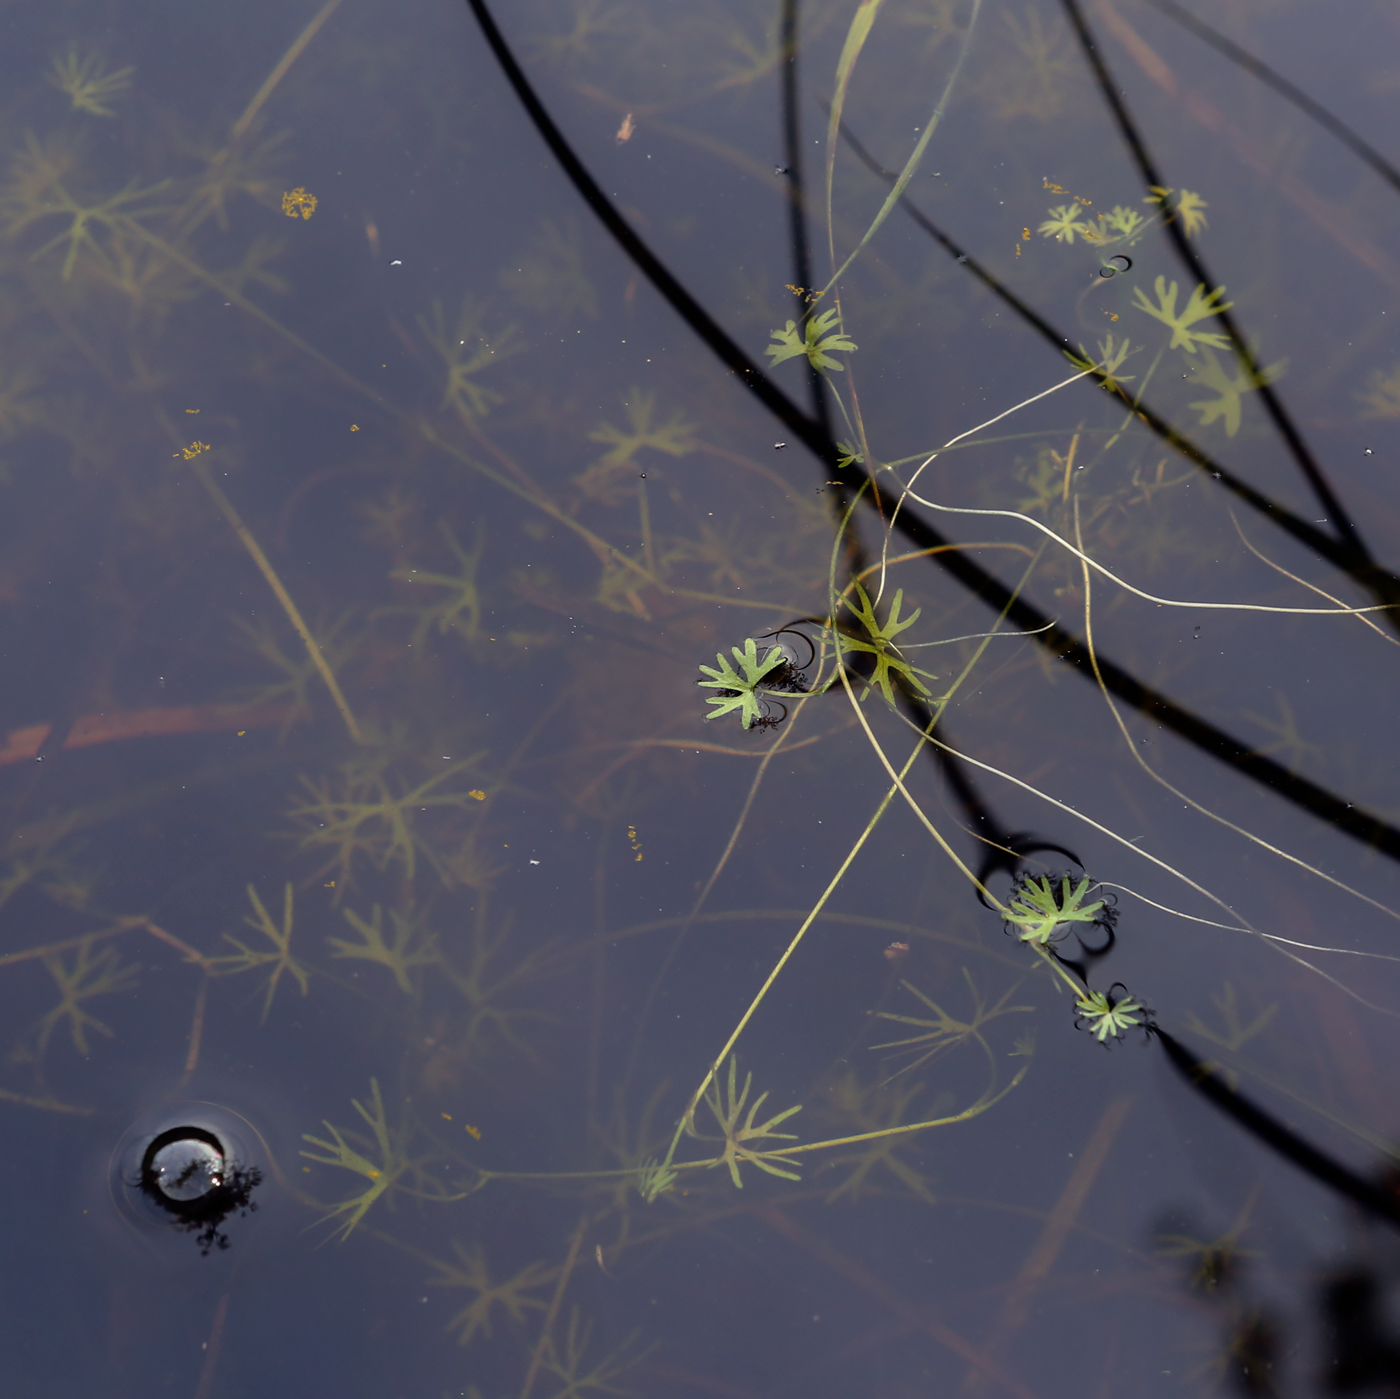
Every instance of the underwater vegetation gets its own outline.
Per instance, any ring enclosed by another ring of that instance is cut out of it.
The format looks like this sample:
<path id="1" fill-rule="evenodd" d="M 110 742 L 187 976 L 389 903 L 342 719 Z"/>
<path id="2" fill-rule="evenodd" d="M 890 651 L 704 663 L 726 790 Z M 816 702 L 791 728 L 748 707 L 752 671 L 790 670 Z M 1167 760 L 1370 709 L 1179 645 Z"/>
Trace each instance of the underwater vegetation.
<path id="1" fill-rule="evenodd" d="M 1399 600 L 1382 433 L 1400 411 L 1393 329 L 1364 310 L 1393 276 L 1377 194 L 1337 193 L 1333 129 L 1294 104 L 1286 144 L 1261 150 L 1281 88 L 1227 85 L 1160 4 L 780 0 L 766 8 L 586 0 L 467 5 L 405 27 L 329 3 L 264 18 L 267 52 L 192 84 L 159 37 L 80 42 L 43 19 L 0 126 L 0 488 L 10 496 L 0 607 L 12 667 L 0 753 L 0 971 L 10 1046 L 0 1078 L 11 1171 L 58 1194 L 47 1168 L 114 1140 L 144 1102 L 243 1091 L 269 1118 L 266 1169 L 217 1181 L 234 1206 L 182 1249 L 215 1280 L 175 1387 L 281 1392 L 258 1371 L 244 1256 L 298 1356 L 317 1334 L 327 1391 L 545 1395 L 1149 1391 L 1360 1389 L 1397 1373 L 1385 1321 L 1397 1151 L 1386 1077 L 1399 1001 L 1388 867 L 1400 853 L 1387 672 Z M 70 1316 L 35 1282 L 54 1335 L 122 1335 L 122 1273 Z M 59 1361 L 58 1387 L 133 1388 L 118 1341 Z M 17 1232 L 16 1265 L 86 1247 L 67 1199 L 59 1243 Z M 1242 53 L 1270 40 L 1273 20 L 1230 5 L 1214 17 Z M 1062 1324 L 1068 1307 L 1104 1320 L 1091 1348 Z M 1328 286 L 1297 275 L 1322 245 Z"/>

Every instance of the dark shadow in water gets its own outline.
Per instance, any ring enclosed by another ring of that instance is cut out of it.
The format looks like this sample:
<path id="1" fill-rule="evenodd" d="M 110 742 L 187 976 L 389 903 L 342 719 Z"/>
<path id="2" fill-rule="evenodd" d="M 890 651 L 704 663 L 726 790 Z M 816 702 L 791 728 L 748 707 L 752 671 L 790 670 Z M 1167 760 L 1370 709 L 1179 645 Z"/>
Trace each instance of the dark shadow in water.
<path id="1" fill-rule="evenodd" d="M 1340 141 L 1396 191 L 1400 193 L 1400 172 L 1357 133 L 1328 110 L 1262 61 L 1171 0 L 1145 0 L 1152 6 L 1280 95 Z"/>
<path id="2" fill-rule="evenodd" d="M 1160 1026 L 1150 1023 L 1147 1030 L 1160 1043 L 1170 1063 L 1189 1086 L 1275 1154 L 1374 1217 L 1400 1229 L 1400 1195 L 1390 1183 L 1377 1184 L 1322 1152 L 1240 1092 L 1230 1086 L 1216 1071 Z"/>
<path id="3" fill-rule="evenodd" d="M 1387 1314 L 1387 1284 L 1394 1284 L 1394 1269 L 1377 1264 L 1366 1240 L 1324 1271 L 1314 1284 L 1311 1314 L 1289 1318 L 1273 1303 L 1263 1301 L 1250 1281 L 1249 1257 L 1232 1232 L 1212 1240 L 1191 1237 L 1203 1233 L 1189 1217 L 1172 1211 L 1159 1220 L 1154 1241 L 1159 1255 L 1178 1256 L 1186 1265 L 1181 1281 L 1186 1294 L 1215 1308 L 1221 1317 L 1221 1344 L 1206 1369 L 1234 1392 L 1257 1399 L 1298 1391 L 1299 1386 L 1287 1382 L 1292 1364 L 1307 1347 L 1314 1346 L 1313 1378 L 1316 1389 L 1333 1394 L 1396 1393 L 1400 1386 L 1400 1338 Z"/>
<path id="4" fill-rule="evenodd" d="M 806 294 L 814 290 L 804 186 L 798 76 L 800 0 L 783 0 L 780 24 L 780 38 L 785 176 L 787 182 L 790 239 L 796 303 L 798 318 L 805 316 L 810 307 Z M 833 434 L 824 377 L 810 361 L 806 365 L 808 388 L 812 403 L 812 415 L 829 439 Z"/>
<path id="5" fill-rule="evenodd" d="M 1262 404 L 1337 533 L 1338 539 L 1352 559 L 1353 576 L 1369 578 L 1368 589 L 1385 603 L 1400 603 L 1400 580 L 1379 569 L 1290 414 L 1269 383 L 1247 341 L 1228 309 L 1222 306 L 1217 317 L 1232 342 L 1233 352 L 1256 386 Z M 1106 104 L 1150 194 L 1168 199 L 1169 185 L 1130 114 L 1124 94 L 1115 83 L 1077 0 L 1060 0 Z M 1219 285 L 1188 238 L 1178 217 L 1167 217 L 1164 232 L 1187 269 L 1206 288 Z"/>

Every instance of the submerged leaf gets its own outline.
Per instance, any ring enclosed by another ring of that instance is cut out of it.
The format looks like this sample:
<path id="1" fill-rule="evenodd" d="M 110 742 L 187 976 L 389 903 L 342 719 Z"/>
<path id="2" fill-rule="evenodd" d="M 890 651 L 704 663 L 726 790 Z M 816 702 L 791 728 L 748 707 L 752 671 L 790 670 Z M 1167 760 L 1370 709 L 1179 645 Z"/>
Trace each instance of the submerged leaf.
<path id="1" fill-rule="evenodd" d="M 1092 238 L 1096 232 L 1092 224 L 1079 220 L 1081 206 L 1078 202 L 1065 206 L 1056 206 L 1049 210 L 1051 217 L 1040 224 L 1037 230 L 1045 237 L 1052 237 L 1059 241 L 1073 244 L 1077 233 L 1087 238 Z"/>
<path id="2" fill-rule="evenodd" d="M 1201 427 L 1209 426 L 1223 417 L 1227 436 L 1235 437 L 1241 422 L 1243 395 L 1276 379 L 1286 366 L 1286 361 L 1281 361 L 1253 373 L 1237 360 L 1233 367 L 1233 373 L 1229 373 L 1212 352 L 1206 349 L 1203 358 L 1204 362 L 1189 375 L 1189 380 L 1215 392 L 1215 397 L 1191 402 L 1189 406 L 1199 413 Z"/>
<path id="3" fill-rule="evenodd" d="M 1179 287 L 1175 279 L 1168 285 L 1164 276 L 1158 275 L 1153 286 L 1158 300 L 1155 307 L 1140 288 L 1134 288 L 1134 297 L 1138 308 L 1172 329 L 1171 348 L 1181 348 L 1190 353 L 1196 353 L 1196 342 L 1220 348 L 1227 348 L 1230 342 L 1222 333 L 1192 329 L 1197 323 L 1228 310 L 1234 304 L 1222 300 L 1225 290 L 1223 286 L 1207 291 L 1203 284 L 1198 284 L 1193 290 L 1185 308 L 1178 314 L 1176 309 Z"/>

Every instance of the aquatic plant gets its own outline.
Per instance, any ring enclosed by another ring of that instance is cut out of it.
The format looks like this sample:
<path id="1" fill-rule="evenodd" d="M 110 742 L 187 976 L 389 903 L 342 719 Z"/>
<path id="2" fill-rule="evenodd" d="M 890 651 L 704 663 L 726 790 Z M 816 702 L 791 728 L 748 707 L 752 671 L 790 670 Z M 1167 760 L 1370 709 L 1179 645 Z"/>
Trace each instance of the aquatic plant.
<path id="1" fill-rule="evenodd" d="M 1111 930 L 1117 911 L 1101 899 L 1085 905 L 1084 900 L 1094 882 L 1085 875 L 1072 888 L 1069 875 L 1064 875 L 1057 890 L 1050 877 L 1023 877 L 1017 881 L 1007 901 L 1006 922 L 1021 940 L 1042 949 L 1066 936 L 1076 923 Z"/>
<path id="2" fill-rule="evenodd" d="M 766 701 L 762 698 L 764 677 L 777 678 L 785 658 L 777 647 L 769 648 L 762 658 L 758 657 L 756 640 L 748 638 L 742 651 L 737 647 L 731 648 L 737 667 L 721 652 L 716 655 L 716 668 L 701 664 L 699 668 L 708 678 L 697 681 L 697 685 L 714 689 L 716 693 L 705 698 L 712 707 L 705 717 L 712 720 L 735 711 L 739 713 L 743 728 L 768 727 L 777 721 L 765 707 Z"/>
<path id="3" fill-rule="evenodd" d="M 1156 305 L 1138 288 L 1133 289 L 1137 307 L 1167 326 L 1172 332 L 1170 347 L 1183 349 L 1188 353 L 1195 353 L 1198 343 L 1224 349 L 1228 344 L 1227 338 L 1219 332 L 1193 329 L 1199 322 L 1218 315 L 1234 304 L 1223 301 L 1224 287 L 1218 287 L 1208 291 L 1202 284 L 1193 288 L 1186 306 L 1177 313 L 1178 285 L 1174 280 L 1168 285 L 1165 277 L 1159 276 L 1154 284 L 1157 301 Z"/>
<path id="4" fill-rule="evenodd" d="M 84 1056 L 90 1053 L 89 1031 L 111 1038 L 113 1030 L 83 1007 L 98 996 L 126 994 L 135 988 L 139 977 L 139 967 L 123 962 L 117 949 L 110 946 L 95 949 L 91 938 L 79 941 L 71 962 L 60 952 L 46 954 L 42 960 L 60 994 L 60 1002 L 45 1013 L 37 1028 L 36 1055 L 41 1061 L 55 1031 L 66 1022 L 75 1052 Z"/>
<path id="5" fill-rule="evenodd" d="M 1258 320 L 1275 269 L 1267 239 L 1248 278 L 1170 259 L 1241 233 L 1233 183 L 1217 170 L 1211 204 L 1158 170 L 1136 190 L 1024 176 L 1096 152 L 1077 26 L 1033 5 L 978 25 L 978 7 L 806 4 L 734 20 L 701 5 L 660 24 L 645 5 L 544 1 L 510 16 L 527 52 L 567 77 L 570 136 L 598 170 L 589 206 L 635 234 L 623 272 L 583 216 L 515 210 L 461 93 L 452 50 L 411 66 L 406 39 L 335 32 L 329 0 L 229 127 L 187 127 L 126 70 L 72 45 L 17 98 L 0 198 L 9 344 L 0 393 L 17 535 L 0 568 L 0 615 L 39 679 L 18 678 L 0 756 L 16 780 L 0 844 L 0 904 L 10 927 L 44 925 L 0 954 L 21 1032 L 0 1091 L 5 1112 L 76 1122 L 107 1107 L 100 1075 L 148 1055 L 190 1090 L 230 1055 L 286 1089 L 306 1147 L 282 1183 L 291 1215 L 323 1221 L 345 1283 L 391 1329 L 420 1275 L 449 1299 L 443 1352 L 418 1335 L 402 1368 L 458 1393 L 462 1344 L 482 1391 L 567 1396 L 709 1385 L 690 1283 L 735 1272 L 698 1248 L 736 1247 L 776 1278 L 766 1336 L 788 1325 L 780 1246 L 832 1273 L 828 1325 L 860 1291 L 924 1342 L 887 1358 L 896 1387 L 927 1383 L 933 1350 L 1016 1393 L 1011 1344 L 1064 1241 L 1087 1231 L 1112 1288 L 1144 1263 L 1112 1208 L 1114 1097 L 1087 1149 L 1069 1134 L 1106 1071 L 1129 1083 L 1135 1055 L 1080 1070 L 1090 1046 L 1142 1038 L 1235 1121 L 1266 1133 L 1246 1080 L 1381 1152 L 1380 1133 L 1335 1088 L 1365 1077 L 1335 1046 L 1358 1040 L 1327 996 L 1388 998 L 1353 969 L 1381 967 L 1369 920 L 1389 917 L 1370 874 L 1313 856 L 1238 793 L 1258 787 L 1376 860 L 1396 849 L 1382 781 L 1289 677 L 1316 644 L 1340 665 L 1381 650 L 1395 584 L 1308 468 L 1304 435 L 1282 436 L 1315 511 L 1248 455 L 1272 422 L 1281 372 L 1231 316 Z M 875 1240 L 959 1242 L 947 1198 L 977 1219 L 975 1269 L 1008 1303 L 995 1335 L 966 1337 L 940 1264 L 914 1301 Z M 302 130 L 350 131 L 360 108 L 425 154 L 414 203 L 308 161 Z M 692 160 L 714 160 L 790 216 L 791 264 L 704 198 L 653 203 L 652 171 L 700 179 Z M 1153 1011 L 1098 971 L 1120 932 L 1140 947 L 1170 927 L 1217 940 L 1154 962 Z M 1309 369 L 1384 417 L 1389 378 L 1322 349 Z M 1228 1326 L 1231 1374 L 1260 1374 L 1270 1328 L 1241 1301 Z M 646 1268 L 666 1369 L 650 1376 L 625 1279 Z M 725 373 L 659 329 L 646 279 L 673 297 Z M 804 132 L 799 62 L 832 98 L 824 146 Z M 1293 1145 L 1292 1159 L 1381 1219 L 1383 1201 Z M 1203 1232 L 1186 1263 L 1227 1279 L 1229 1245 Z M 47 515 L 38 483 L 72 470 L 71 518 Z M 1199 836 L 1245 849 L 1211 889 Z M 1286 1020 L 1331 1045 L 1311 1060 L 1267 1031 Z M 803 213 L 825 207 L 826 272 L 814 273 Z M 71 585 L 85 602 L 24 631 L 39 601 Z M 1181 178 L 1243 147 L 1212 134 L 1209 153 L 1183 147 Z M 970 167 L 1003 182 L 985 220 L 968 194 Z M 791 90 L 781 141 L 767 127 L 768 81 Z M 1210 651 L 1258 658 L 1223 682 L 1200 658 Z M 966 98 L 982 118 L 950 140 L 940 121 Z M 51 980 L 60 1002 L 34 1025 L 33 975 Z M 339 238 L 348 232 L 378 297 L 367 302 Z M 1205 1065 L 1170 1036 L 1178 1023 L 1220 1059 Z M 1038 1148 L 1021 1175 L 999 1126 Z M 701 673 L 706 729 L 685 669 L 719 648 Z M 411 99 L 366 103 L 412 70 Z M 1201 755 L 1187 782 L 1167 741 Z M 851 159 L 863 139 L 895 168 Z"/>
<path id="6" fill-rule="evenodd" d="M 798 356 L 804 356 L 815 370 L 825 372 L 835 371 L 844 372 L 844 365 L 833 355 L 854 352 L 858 347 L 838 326 L 839 308 L 832 307 L 808 319 L 800 333 L 795 322 L 788 319 L 784 328 L 772 332 L 773 343 L 765 351 L 774 367 Z"/>
<path id="7" fill-rule="evenodd" d="M 69 97 L 73 109 L 108 118 L 114 114 L 109 104 L 129 88 L 134 67 L 110 70 L 101 54 L 95 51 L 82 52 L 74 46 L 54 57 L 47 80 Z"/>
<path id="8" fill-rule="evenodd" d="M 293 922 L 294 888 L 289 881 L 284 887 L 282 918 L 280 926 L 270 916 L 253 885 L 247 886 L 247 895 L 253 907 L 253 915 L 244 917 L 244 923 L 262 935 L 270 945 L 253 947 L 231 934 L 223 934 L 224 940 L 235 948 L 235 952 L 207 959 L 209 973 L 216 976 L 231 975 L 268 968 L 261 1020 L 265 1023 L 271 1010 L 283 974 L 287 973 L 305 998 L 309 990 L 310 973 L 292 956 L 291 945 Z"/>
<path id="9" fill-rule="evenodd" d="M 396 1195 L 442 1203 L 460 1199 L 468 1192 L 453 1192 L 430 1170 L 434 1158 L 409 1153 L 414 1127 L 406 1113 L 397 1127 L 390 1127 L 377 1079 L 372 1079 L 369 1107 L 355 1099 L 351 1104 L 372 1135 L 350 1129 L 343 1132 L 328 1121 L 323 1122 L 330 1140 L 303 1132 L 303 1140 L 316 1150 L 301 1149 L 301 1157 L 352 1173 L 366 1182 L 360 1192 L 330 1206 L 320 1222 L 335 1225 L 329 1237 L 345 1242 L 381 1197 L 391 1208 Z"/>
<path id="10" fill-rule="evenodd" d="M 479 1241 L 468 1248 L 454 1240 L 455 1261 L 433 1259 L 438 1274 L 428 1279 L 429 1285 L 470 1291 L 476 1295 L 448 1321 L 446 1329 L 456 1335 L 460 1345 L 467 1346 L 479 1335 L 488 1338 L 493 1335 L 493 1313 L 497 1308 L 518 1323 L 525 1323 L 529 1311 L 547 1312 L 547 1303 L 529 1293 L 548 1287 L 557 1278 L 559 1270 L 538 1262 L 530 1263 L 510 1278 L 495 1283 L 491 1281 L 487 1259 Z"/>
<path id="11" fill-rule="evenodd" d="M 793 1180 L 800 1179 L 799 1174 L 779 1162 L 770 1149 L 760 1149 L 758 1144 L 782 1139 L 796 1140 L 796 1134 L 776 1131 L 777 1127 L 801 1110 L 801 1105 L 790 1107 L 757 1124 L 754 1120 L 769 1095 L 765 1091 L 749 1104 L 748 1099 L 752 1084 L 752 1073 L 746 1074 L 742 1089 L 736 1090 L 737 1059 L 731 1055 L 728 1064 L 728 1074 L 723 1094 L 718 1075 L 706 1091 L 704 1101 L 723 1134 L 724 1146 L 720 1157 L 712 1165 L 726 1165 L 735 1188 L 742 1188 L 740 1162 L 747 1163 L 771 1175 Z M 703 1140 L 707 1137 L 692 1126 L 689 1134 Z M 656 1182 L 654 1177 L 649 1183 L 654 1195 Z"/>

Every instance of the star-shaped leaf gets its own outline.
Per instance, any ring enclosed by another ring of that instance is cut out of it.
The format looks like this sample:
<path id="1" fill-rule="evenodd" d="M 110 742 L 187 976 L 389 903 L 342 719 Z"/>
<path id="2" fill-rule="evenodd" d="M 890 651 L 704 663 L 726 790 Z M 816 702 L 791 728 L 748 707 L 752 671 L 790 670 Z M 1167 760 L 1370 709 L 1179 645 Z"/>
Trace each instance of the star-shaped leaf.
<path id="1" fill-rule="evenodd" d="M 1228 347 L 1228 339 L 1221 333 L 1191 329 L 1198 323 L 1228 309 L 1234 304 L 1222 300 L 1225 290 L 1223 286 L 1207 291 L 1203 284 L 1198 284 L 1193 290 L 1186 306 L 1178 316 L 1176 306 L 1180 286 L 1173 280 L 1168 287 L 1165 277 L 1159 275 L 1153 284 L 1159 302 L 1155 307 L 1139 287 L 1134 289 L 1135 302 L 1139 308 L 1172 329 L 1171 348 L 1180 348 L 1195 354 L 1197 342 L 1223 349 Z"/>
<path id="2" fill-rule="evenodd" d="M 875 669 L 860 697 L 863 701 L 873 687 L 878 687 L 889 704 L 894 704 L 892 675 L 897 674 L 910 689 L 925 698 L 930 692 L 918 678 L 913 668 L 900 654 L 893 639 L 916 622 L 921 614 L 920 608 L 904 621 L 899 620 L 903 597 L 902 589 L 896 592 L 886 622 L 881 624 L 863 587 L 857 582 L 855 586 L 859 599 L 859 607 L 844 598 L 845 604 L 853 612 L 865 631 L 868 639 L 843 634 L 841 644 L 845 648 L 872 654 L 875 658 Z"/>
<path id="3" fill-rule="evenodd" d="M 1096 233 L 1093 225 L 1077 219 L 1082 210 L 1078 202 L 1065 206 L 1056 206 L 1050 210 L 1051 217 L 1038 226 L 1038 230 L 1044 237 L 1053 237 L 1059 242 L 1074 243 L 1076 233 L 1088 237 Z"/>
<path id="4" fill-rule="evenodd" d="M 1102 387 L 1111 392 L 1117 392 L 1122 385 L 1133 380 L 1137 376 L 1124 376 L 1117 373 L 1130 353 L 1138 353 L 1130 348 L 1130 339 L 1125 336 L 1119 342 L 1111 332 L 1099 343 L 1097 359 L 1080 344 L 1080 356 L 1064 351 L 1069 360 L 1082 370 L 1096 372 Z"/>
<path id="5" fill-rule="evenodd" d="M 1115 1004 L 1102 992 L 1087 991 L 1076 1001 L 1076 1013 L 1100 1042 L 1106 1044 L 1109 1037 L 1119 1037 L 1129 1028 L 1143 1023 L 1131 1012 L 1140 1011 L 1144 1008 L 1124 994 Z"/>
<path id="6" fill-rule="evenodd" d="M 695 449 L 694 425 L 687 421 L 680 410 L 673 410 L 665 420 L 661 421 L 656 409 L 656 393 L 633 386 L 624 405 L 630 426 L 624 430 L 604 421 L 588 434 L 591 440 L 607 445 L 610 449 L 601 459 L 602 464 L 612 467 L 632 464 L 639 450 L 644 447 L 676 457 L 685 455 Z"/>
<path id="7" fill-rule="evenodd" d="M 1234 437 L 1240 426 L 1243 394 L 1275 380 L 1286 366 L 1286 361 L 1281 361 L 1253 373 L 1237 360 L 1230 374 L 1212 352 L 1207 350 L 1203 358 L 1205 362 L 1193 371 L 1188 379 L 1215 393 L 1216 397 L 1192 402 L 1189 406 L 1199 413 L 1201 426 L 1209 426 L 1223 417 L 1227 436 Z"/>
<path id="8" fill-rule="evenodd" d="M 237 952 L 210 958 L 208 964 L 211 974 L 216 976 L 233 974 L 265 967 L 270 968 L 262 1012 L 262 1023 L 266 1022 L 284 971 L 295 981 L 303 997 L 308 994 L 309 972 L 291 954 L 290 943 L 293 927 L 294 886 L 289 882 L 285 885 L 282 923 L 280 929 L 266 909 L 253 885 L 246 886 L 255 916 L 245 917 L 244 922 L 265 937 L 271 946 L 251 946 L 230 934 L 223 934 L 224 938 Z"/>
<path id="9" fill-rule="evenodd" d="M 1194 236 L 1205 229 L 1209 223 L 1203 211 L 1209 204 L 1197 193 L 1184 189 L 1176 191 L 1168 187 L 1152 186 L 1152 192 L 1143 202 L 1160 205 L 1169 211 L 1169 216 L 1180 217 L 1188 236 Z"/>
<path id="10" fill-rule="evenodd" d="M 738 671 L 722 653 L 717 653 L 718 669 L 700 664 L 699 669 L 710 678 L 699 680 L 696 684 L 716 690 L 716 694 L 705 697 L 712 709 L 704 718 L 713 720 L 738 709 L 745 730 L 759 723 L 763 716 L 757 691 L 763 679 L 775 671 L 786 658 L 780 647 L 770 647 L 763 658 L 759 659 L 755 639 L 746 640 L 743 650 L 732 646 L 731 651 L 739 666 Z"/>
<path id="11" fill-rule="evenodd" d="M 777 1127 L 802 1109 L 799 1104 L 774 1115 L 760 1124 L 754 1119 L 769 1095 L 765 1091 L 744 1111 L 752 1085 L 752 1073 L 747 1074 L 742 1090 L 737 1090 L 737 1061 L 732 1055 L 728 1063 L 727 1094 L 722 1094 L 718 1075 L 712 1082 L 705 1096 L 705 1101 L 725 1135 L 724 1152 L 711 1166 L 726 1165 L 736 1188 L 743 1188 L 739 1167 L 741 1162 L 747 1162 L 771 1175 L 793 1180 L 801 1179 L 799 1175 L 786 1161 L 781 1165 L 772 1148 L 760 1150 L 756 1143 L 779 1139 L 796 1140 L 796 1134 L 777 1131 Z"/>
<path id="12" fill-rule="evenodd" d="M 1100 215 L 1101 222 L 1121 236 L 1130 238 L 1135 234 L 1144 222 L 1143 216 L 1134 209 L 1118 205 L 1109 213 Z"/>
<path id="13" fill-rule="evenodd" d="M 1072 923 L 1092 924 L 1112 917 L 1102 899 L 1086 905 L 1083 901 L 1092 884 L 1091 878 L 1083 877 L 1073 888 L 1067 875 L 1063 877 L 1057 894 L 1052 877 L 1027 878 L 1021 881 L 1009 901 L 1006 922 L 1017 929 L 1020 940 L 1043 947 L 1065 935 Z"/>
<path id="14" fill-rule="evenodd" d="M 771 357 L 772 367 L 803 354 L 816 369 L 844 371 L 844 365 L 831 357 L 831 352 L 851 352 L 859 348 L 835 325 L 839 311 L 833 306 L 819 316 L 809 319 L 801 333 L 794 321 L 788 320 L 784 329 L 770 332 L 774 343 L 767 347 L 765 354 Z"/>

